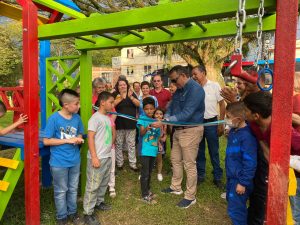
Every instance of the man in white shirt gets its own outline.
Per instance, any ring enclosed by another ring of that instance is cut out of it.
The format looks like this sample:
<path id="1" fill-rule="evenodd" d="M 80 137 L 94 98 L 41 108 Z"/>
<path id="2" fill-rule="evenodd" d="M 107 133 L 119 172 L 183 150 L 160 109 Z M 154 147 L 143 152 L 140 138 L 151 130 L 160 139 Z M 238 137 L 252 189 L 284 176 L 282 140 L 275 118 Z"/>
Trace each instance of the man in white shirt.
<path id="1" fill-rule="evenodd" d="M 223 135 L 224 129 L 224 125 L 220 125 L 218 126 L 205 126 L 203 138 L 199 145 L 199 149 L 197 159 L 197 166 L 198 184 L 204 182 L 205 176 L 206 159 L 205 156 L 205 139 L 206 139 L 208 146 L 209 153 L 211 161 L 213 167 L 214 183 L 218 188 L 223 188 L 222 177 L 223 171 L 220 166 L 219 149 L 219 136 Z M 205 104 L 204 123 L 213 122 L 218 120 L 218 115 L 220 120 L 223 120 L 225 115 L 225 103 L 223 98 L 220 94 L 221 87 L 218 83 L 208 80 L 206 76 L 206 70 L 204 66 L 201 65 L 194 67 L 192 71 L 193 79 L 197 81 L 203 88 L 205 92 Z M 217 108 L 219 104 L 219 113 Z"/>
<path id="2" fill-rule="evenodd" d="M 142 96 L 141 88 L 140 84 L 141 83 L 136 81 L 134 82 L 133 83 L 133 91 L 136 95 L 138 98 Z"/>

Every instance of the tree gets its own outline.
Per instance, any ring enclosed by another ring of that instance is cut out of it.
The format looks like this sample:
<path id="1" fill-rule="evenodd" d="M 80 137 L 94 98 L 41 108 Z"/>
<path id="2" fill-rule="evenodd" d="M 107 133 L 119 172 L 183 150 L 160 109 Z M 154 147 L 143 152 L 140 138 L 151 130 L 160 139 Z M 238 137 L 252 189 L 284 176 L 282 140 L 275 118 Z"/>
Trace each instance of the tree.
<path id="1" fill-rule="evenodd" d="M 234 38 L 217 38 L 215 39 L 203 40 L 188 42 L 183 42 L 172 44 L 162 45 L 154 47 L 156 49 L 157 53 L 166 58 L 169 65 L 171 64 L 170 62 L 172 54 L 177 54 L 181 56 L 189 65 L 194 66 L 199 65 L 203 65 L 206 67 L 208 78 L 219 82 L 223 84 L 223 79 L 221 75 L 221 69 L 225 60 L 234 52 Z M 249 48 L 249 43 L 253 42 L 255 36 L 249 36 L 244 38 L 243 51 L 243 55 L 247 55 Z M 145 52 L 148 50 L 152 48 L 145 48 Z"/>
<path id="2" fill-rule="evenodd" d="M 101 50 L 93 51 L 92 54 L 92 62 L 94 66 L 112 66 L 112 57 L 120 56 L 120 50 L 118 49 L 109 49 L 107 50 Z"/>
<path id="3" fill-rule="evenodd" d="M 82 11 L 82 13 L 83 13 L 88 16 L 92 13 L 96 13 L 107 14 L 130 9 L 134 8 L 138 8 L 155 5 L 158 3 L 158 0 L 73 0 L 78 6 Z"/>
<path id="4" fill-rule="evenodd" d="M 1 57 L 0 64 L 0 80 L 1 86 L 15 86 L 15 81 L 22 76 L 22 26 L 20 22 L 9 22 L 0 24 L 1 33 L 0 34 L 0 53 Z"/>

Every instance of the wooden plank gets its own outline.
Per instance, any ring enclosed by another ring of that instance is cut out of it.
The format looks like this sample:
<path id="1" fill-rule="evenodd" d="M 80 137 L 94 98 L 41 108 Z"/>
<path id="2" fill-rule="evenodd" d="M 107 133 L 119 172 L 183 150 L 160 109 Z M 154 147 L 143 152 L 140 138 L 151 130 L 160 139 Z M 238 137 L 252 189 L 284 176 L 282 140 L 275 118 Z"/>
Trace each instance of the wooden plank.
<path id="1" fill-rule="evenodd" d="M 18 7 L 8 4 L 4 2 L 0 1 L 0 15 L 16 20 L 21 21 L 22 19 L 22 9 Z M 47 18 L 43 16 L 39 15 L 38 18 L 39 24 L 46 24 L 48 22 L 48 18 Z"/>
<path id="2" fill-rule="evenodd" d="M 74 10 L 75 9 L 68 8 L 68 7 L 54 1 L 44 0 L 34 0 L 34 2 L 38 3 L 47 7 L 55 10 L 62 13 L 74 18 L 84 18 L 87 17 L 83 14 Z"/>
<path id="3" fill-rule="evenodd" d="M 202 40 L 214 38 L 224 38 L 236 35 L 236 21 L 234 20 L 225 21 L 205 24 L 208 31 L 204 32 L 196 25 L 187 28 L 183 27 L 168 28 L 169 31 L 173 33 L 173 36 L 170 35 L 160 30 L 156 30 L 140 32 L 140 34 L 144 36 L 144 40 L 139 38 L 131 35 L 127 35 L 121 34 L 111 36 L 120 41 L 117 42 L 101 37 L 93 38 L 96 40 L 96 44 L 90 43 L 76 39 L 75 43 L 77 50 L 92 50 L 101 49 L 118 48 L 136 46 L 142 46 L 154 44 L 171 43 L 183 41 Z M 275 30 L 276 15 L 275 14 L 267 16 L 263 19 L 263 31 L 271 31 Z M 246 26 L 243 31 L 243 34 L 256 33 L 257 29 L 258 18 L 249 18 L 246 22 Z"/>
<path id="4" fill-rule="evenodd" d="M 38 35 L 40 40 L 60 38 L 73 37 L 88 35 L 116 32 L 125 32 L 129 30 L 136 30 L 146 28 L 169 25 L 191 23 L 189 22 L 210 20 L 231 17 L 235 17 L 238 6 L 238 1 L 226 1 L 226 5 L 223 0 L 189 0 L 187 1 L 182 1 L 169 4 L 162 4 L 155 6 L 140 8 L 102 15 L 101 14 L 85 18 L 44 25 L 39 27 Z M 246 8 L 247 12 L 247 15 L 256 14 L 258 9 L 259 3 L 257 0 L 247 0 Z M 265 9 L 270 13 L 272 13 L 276 6 L 276 0 L 265 0 L 264 3 Z M 223 27 L 220 33 L 227 28 Z"/>
<path id="5" fill-rule="evenodd" d="M 36 5 L 30 0 L 25 0 L 23 6 L 23 67 L 24 89 L 24 113 L 29 117 L 28 121 L 25 125 L 24 134 L 24 149 L 25 169 L 24 173 L 25 177 L 25 203 L 26 225 L 40 225 L 40 190 L 39 175 L 40 175 L 39 166 L 39 113 L 37 109 L 39 108 L 39 95 L 38 72 L 38 59 L 37 18 L 38 13 Z"/>
<path id="6" fill-rule="evenodd" d="M 9 186 L 7 190 L 2 192 L 0 190 L 0 221 L 4 213 L 8 203 L 12 195 L 16 185 L 22 173 L 24 167 L 24 163 L 25 162 L 21 161 L 21 150 L 19 149 L 18 148 L 13 158 L 15 160 L 19 160 L 20 162 L 18 167 L 16 170 L 8 169 L 3 179 L 3 181 L 9 182 Z"/>
<path id="7" fill-rule="evenodd" d="M 6 181 L 0 180 L 0 191 L 6 192 L 7 191 L 10 184 L 10 183 Z"/>
<path id="8" fill-rule="evenodd" d="M 0 166 L 12 169 L 16 169 L 18 167 L 19 163 L 19 161 L 5 158 L 0 158 Z"/>
<path id="9" fill-rule="evenodd" d="M 85 133 L 87 133 L 88 127 L 87 128 L 88 121 L 92 113 L 90 107 L 92 103 L 92 82 L 91 84 L 92 76 L 92 61 L 91 52 L 89 51 L 81 51 L 82 54 L 80 58 L 80 69 L 81 71 L 80 76 L 80 80 L 81 90 L 85 90 L 81 92 L 80 100 L 81 110 L 81 118 L 85 129 Z M 88 150 L 88 143 L 89 142 L 85 141 L 81 148 L 81 192 L 83 196 L 85 191 L 86 177 L 87 154 Z"/>

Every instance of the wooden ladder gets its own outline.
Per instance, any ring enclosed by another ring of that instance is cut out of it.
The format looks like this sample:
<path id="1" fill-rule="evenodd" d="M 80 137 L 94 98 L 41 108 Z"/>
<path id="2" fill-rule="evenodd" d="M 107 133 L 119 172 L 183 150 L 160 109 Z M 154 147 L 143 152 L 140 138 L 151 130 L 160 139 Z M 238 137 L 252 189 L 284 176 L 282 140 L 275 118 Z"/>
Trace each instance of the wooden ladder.
<path id="1" fill-rule="evenodd" d="M 7 170 L 3 179 L 4 180 L 0 180 L 0 200 L 1 198 L 0 205 L 0 222 L 2 218 L 5 210 L 12 195 L 16 185 L 22 173 L 24 167 L 24 163 L 21 159 L 21 150 L 17 149 L 13 159 L 1 158 L 0 159 L 0 167 L 4 167 L 8 169 Z"/>

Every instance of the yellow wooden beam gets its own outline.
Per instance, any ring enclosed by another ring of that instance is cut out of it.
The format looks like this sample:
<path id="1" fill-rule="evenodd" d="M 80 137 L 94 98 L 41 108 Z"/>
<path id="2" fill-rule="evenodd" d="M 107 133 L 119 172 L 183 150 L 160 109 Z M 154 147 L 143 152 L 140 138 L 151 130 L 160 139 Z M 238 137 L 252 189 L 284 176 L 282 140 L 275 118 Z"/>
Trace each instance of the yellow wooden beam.
<path id="1" fill-rule="evenodd" d="M 6 192 L 9 186 L 9 182 L 0 180 L 0 191 L 2 191 Z"/>
<path id="2" fill-rule="evenodd" d="M 22 19 L 22 9 L 13 5 L 8 4 L 1 1 L 0 2 L 0 15 L 3 16 L 10 18 L 14 20 L 21 21 Z M 39 15 L 38 18 L 38 23 L 41 24 L 46 24 L 48 22 L 48 18 L 47 18 L 43 16 Z"/>
<path id="3" fill-rule="evenodd" d="M 3 167 L 9 168 L 12 169 L 17 169 L 18 165 L 19 165 L 19 161 L 11 159 L 4 158 L 0 158 L 0 166 Z"/>

